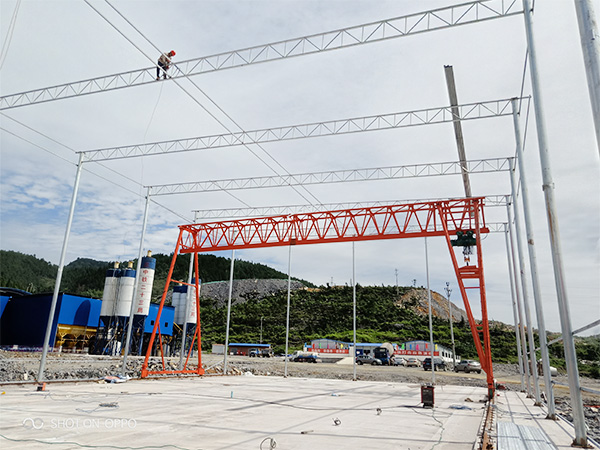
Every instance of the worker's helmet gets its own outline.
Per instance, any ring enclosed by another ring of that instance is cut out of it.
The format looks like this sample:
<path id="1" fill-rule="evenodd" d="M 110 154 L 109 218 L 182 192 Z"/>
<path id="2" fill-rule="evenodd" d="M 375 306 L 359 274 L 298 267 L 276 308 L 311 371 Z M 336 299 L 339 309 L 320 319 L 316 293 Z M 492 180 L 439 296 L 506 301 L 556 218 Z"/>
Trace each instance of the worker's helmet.
<path id="1" fill-rule="evenodd" d="M 173 50 L 171 50 L 170 53 L 171 56 L 175 56 L 176 54 L 177 53 Z"/>

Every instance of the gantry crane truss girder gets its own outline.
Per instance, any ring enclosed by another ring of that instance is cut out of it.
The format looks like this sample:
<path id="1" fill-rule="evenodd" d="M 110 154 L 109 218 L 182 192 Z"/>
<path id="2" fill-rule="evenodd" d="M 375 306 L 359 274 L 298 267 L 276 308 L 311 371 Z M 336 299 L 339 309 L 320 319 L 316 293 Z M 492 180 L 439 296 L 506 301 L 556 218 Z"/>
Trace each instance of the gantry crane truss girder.
<path id="1" fill-rule="evenodd" d="M 172 75 L 174 79 L 254 64 L 313 54 L 437 30 L 516 15 L 524 11 L 517 0 L 478 0 L 469 2 L 336 30 L 212 55 L 188 60 L 173 64 Z M 155 79 L 154 67 L 146 68 L 28 91 L 0 97 L 0 110 L 129 87 L 153 83 Z"/>
<path id="2" fill-rule="evenodd" d="M 197 256 L 199 252 L 308 244 L 434 236 L 444 236 L 448 246 L 475 344 L 482 367 L 486 373 L 489 393 L 493 395 L 494 385 L 481 246 L 481 234 L 489 232 L 486 226 L 483 208 L 484 197 L 471 198 L 340 210 L 218 222 L 181 225 L 176 245 L 156 321 L 158 323 L 172 278 L 173 270 L 178 253 L 194 253 L 196 280 L 198 280 Z M 459 266 L 450 237 L 459 231 L 473 231 L 476 237 L 477 261 L 475 265 Z M 481 325 L 475 321 L 466 289 L 478 289 L 480 298 L 482 317 Z M 162 374 L 191 373 L 185 368 L 181 371 L 166 370 L 163 357 L 163 371 L 148 371 L 148 362 L 151 350 L 150 344 L 142 370 L 142 378 L 154 373 Z M 198 344 L 200 345 L 200 312 L 199 296 L 197 295 Z M 149 344 L 153 343 L 157 329 L 156 325 Z M 465 280 L 469 280 L 469 286 L 465 286 Z"/>
<path id="3" fill-rule="evenodd" d="M 446 232 L 442 224 L 446 222 L 450 233 L 462 230 L 473 230 L 475 225 L 470 211 L 472 207 L 463 200 L 448 200 L 439 202 L 431 202 L 308 213 L 185 225 L 179 226 L 183 233 L 180 253 L 186 253 L 229 250 L 244 248 L 270 247 L 294 244 L 309 244 L 432 236 L 444 236 Z"/>

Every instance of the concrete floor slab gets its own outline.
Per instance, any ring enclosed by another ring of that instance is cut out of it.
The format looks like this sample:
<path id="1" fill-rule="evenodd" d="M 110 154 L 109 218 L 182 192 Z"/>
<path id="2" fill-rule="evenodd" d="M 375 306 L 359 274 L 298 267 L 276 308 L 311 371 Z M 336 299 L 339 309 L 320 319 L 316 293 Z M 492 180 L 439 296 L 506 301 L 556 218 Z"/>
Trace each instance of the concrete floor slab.
<path id="1" fill-rule="evenodd" d="M 4 395 L 0 396 L 1 430 L 0 446 L 4 448 L 55 449 L 85 448 L 184 449 L 270 449 L 273 441 L 278 449 L 432 449 L 472 449 L 481 425 L 484 403 L 477 403 L 485 394 L 485 389 L 473 387 L 438 386 L 435 391 L 435 409 L 424 409 L 420 403 L 420 385 L 357 381 L 246 376 L 138 380 L 118 384 L 50 384 L 45 392 L 36 392 L 34 386 L 6 386 Z"/>
<path id="2" fill-rule="evenodd" d="M 285 449 L 435 449 L 473 449 L 482 425 L 486 390 L 482 388 L 444 385 L 435 388 L 435 409 L 424 409 L 420 402 L 420 385 L 381 382 L 249 376 L 137 380 L 117 384 L 89 383 L 49 384 L 46 392 L 37 392 L 32 385 L 2 387 L 4 392 L 0 397 L 0 447 L 31 449 L 199 449 L 210 450 L 243 449 Z M 559 449 L 571 443 L 572 428 L 563 422 L 544 421 L 544 412 L 515 392 L 502 392 L 498 398 L 497 410 L 498 420 L 508 420 L 519 425 L 532 425 L 544 430 Z"/>

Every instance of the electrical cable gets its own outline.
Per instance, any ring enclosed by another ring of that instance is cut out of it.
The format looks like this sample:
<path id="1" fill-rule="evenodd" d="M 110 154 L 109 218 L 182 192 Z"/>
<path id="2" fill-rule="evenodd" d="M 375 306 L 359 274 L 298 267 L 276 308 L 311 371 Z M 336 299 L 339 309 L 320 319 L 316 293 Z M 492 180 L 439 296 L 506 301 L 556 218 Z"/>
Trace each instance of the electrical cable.
<path id="1" fill-rule="evenodd" d="M 154 61 L 130 39 L 120 30 L 106 17 L 91 4 L 88 0 L 84 0 L 86 4 L 87 4 L 101 17 L 122 36 L 129 42 L 141 53 L 154 64 Z M 190 98 L 212 117 L 222 126 L 226 129 L 228 128 L 217 118 L 213 114 L 182 86 L 178 82 L 177 80 L 173 80 Z M 250 207 L 248 204 L 233 194 L 229 194 L 241 203 L 248 207 Z"/>
<path id="2" fill-rule="evenodd" d="M 161 83 L 161 85 L 158 97 L 155 105 L 150 118 L 148 125 L 144 134 L 143 142 L 145 145 L 148 131 L 149 131 L 151 125 L 161 97 L 163 89 L 164 83 Z M 143 161 L 143 156 L 142 159 Z"/>
<path id="3" fill-rule="evenodd" d="M 15 133 L 0 126 L 0 130 L 12 135 L 19 139 L 24 141 L 72 165 L 77 166 L 77 163 L 71 161 L 64 157 Z M 141 194 L 115 182 L 103 176 L 84 167 L 85 171 L 113 185 L 116 185 L 126 191 L 136 195 L 140 196 Z M 150 201 L 160 207 L 180 218 L 187 223 L 192 223 L 191 219 L 180 214 L 165 206 L 151 198 Z M 41 135 L 66 148 L 70 148 L 65 145 L 49 137 L 18 121 L 7 116 L 6 117 Z M 133 182 L 139 184 L 136 181 L 114 170 L 107 167 L 103 164 L 99 164 L 104 168 Z"/>
<path id="4" fill-rule="evenodd" d="M 262 440 L 259 446 L 259 449 L 262 450 L 266 450 L 264 449 L 263 448 L 263 444 L 268 441 L 269 443 L 268 449 L 272 449 L 276 448 L 277 444 L 275 440 L 272 438 L 268 437 Z"/>
<path id="5" fill-rule="evenodd" d="M 171 444 L 160 445 L 142 446 L 140 447 L 126 446 L 106 445 L 108 444 L 97 445 L 83 444 L 72 441 L 46 441 L 39 439 L 22 439 L 10 438 L 0 433 L 0 437 L 11 442 L 27 442 L 51 445 L 60 445 L 64 446 L 68 445 L 75 446 L 82 448 L 101 449 L 133 450 L 160 449 L 167 449 L 172 448 L 180 450 L 192 450 L 190 449 Z"/>
<path id="6" fill-rule="evenodd" d="M 17 17 L 20 6 L 22 0 L 18 0 L 14 10 L 12 18 L 7 31 L 7 37 L 6 37 L 0 53 L 0 70 L 1 70 L 5 62 L 13 35 Z"/>
<path id="7" fill-rule="evenodd" d="M 241 131 L 245 133 L 245 130 L 193 81 L 189 76 L 184 74 L 184 77 L 198 90 Z M 162 51 L 155 45 L 121 13 L 107 0 L 104 1 L 122 18 L 156 50 L 160 53 Z M 179 84 L 177 80 L 172 80 L 194 100 L 222 126 L 229 132 L 232 133 L 232 131 L 202 105 L 186 90 Z M 259 143 L 255 143 L 261 150 L 285 172 L 289 175 L 291 175 L 289 171 L 282 165 L 265 149 L 259 144 Z M 276 174 L 279 175 L 279 173 L 251 149 L 246 143 L 242 144 L 258 159 Z M 290 187 L 300 195 L 303 199 L 312 204 L 303 194 L 298 191 L 296 187 L 289 184 Z M 305 187 L 301 186 L 304 190 L 316 200 L 320 204 L 322 204 L 319 199 L 315 196 Z M 174 68 L 178 70 L 177 65 L 173 64 Z M 148 58 L 152 61 L 148 56 L 144 54 Z"/>

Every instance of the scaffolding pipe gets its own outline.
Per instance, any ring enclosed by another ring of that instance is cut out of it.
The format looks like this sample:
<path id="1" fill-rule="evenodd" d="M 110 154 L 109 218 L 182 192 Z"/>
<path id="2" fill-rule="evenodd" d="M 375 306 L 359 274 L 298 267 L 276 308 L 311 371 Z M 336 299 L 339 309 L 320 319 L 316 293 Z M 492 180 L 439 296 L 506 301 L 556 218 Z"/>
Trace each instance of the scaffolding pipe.
<path id="1" fill-rule="evenodd" d="M 133 295 L 128 323 L 126 339 L 123 360 L 121 375 L 125 378 L 126 372 L 127 357 L 130 349 L 133 325 L 133 319 L 136 306 L 136 301 L 140 287 L 139 281 L 140 279 L 141 266 L 143 254 L 143 248 L 147 225 L 151 188 L 148 186 L 145 199 L 146 199 L 145 204 L 142 229 L 138 254 L 138 259 L 136 267 L 136 275 L 134 283 Z M 142 333 L 142 343 L 143 341 L 143 331 Z"/>
<path id="2" fill-rule="evenodd" d="M 552 176 L 547 143 L 545 120 L 543 111 L 537 64 L 537 55 L 534 43 L 532 20 L 532 10 L 530 0 L 523 0 L 524 19 L 529 57 L 530 73 L 532 85 L 534 109 L 535 115 L 544 193 L 554 272 L 561 329 L 564 339 L 565 364 L 567 368 L 575 434 L 573 445 L 587 447 L 587 441 L 583 403 L 581 394 L 576 352 L 572 332 L 571 318 L 563 266 L 559 227 L 554 198 L 554 184 Z"/>
<path id="3" fill-rule="evenodd" d="M 233 286 L 234 268 L 235 254 L 235 250 L 232 250 L 230 270 L 229 290 L 228 297 L 227 313 L 226 326 L 226 338 L 224 356 L 224 367 L 223 372 L 226 376 L 227 372 L 228 355 L 229 351 L 228 347 L 229 345 L 229 333 L 231 310 L 232 292 Z"/>
<path id="4" fill-rule="evenodd" d="M 547 339 L 545 322 L 538 271 L 533 228 L 530 213 L 528 185 L 524 164 L 524 158 L 518 112 L 518 105 L 516 99 L 512 99 L 513 116 L 513 120 L 517 152 L 517 159 L 521 183 L 522 202 L 530 266 L 534 300 L 542 360 L 543 375 L 546 391 L 548 411 L 547 419 L 556 420 L 555 406 L 550 369 L 550 363 L 547 345 Z"/>
<path id="5" fill-rule="evenodd" d="M 509 229 L 506 225 L 505 233 L 506 249 L 510 287 L 515 328 L 516 342 L 520 375 L 521 383 L 521 390 L 525 392 L 525 387 L 523 365 L 521 347 L 521 343 L 517 311 L 517 307 L 515 295 L 515 284 L 513 278 L 514 269 L 511 260 L 511 250 L 509 242 Z"/>
<path id="6" fill-rule="evenodd" d="M 533 333 L 533 325 L 529 305 L 529 297 L 526 272 L 524 251 L 522 247 L 521 224 L 519 209 L 517 205 L 517 185 L 513 160 L 510 161 L 511 166 L 510 177 L 513 199 L 513 206 L 515 222 L 516 237 L 519 261 L 520 274 L 523 296 L 523 303 L 527 328 L 529 352 L 529 370 L 533 378 L 534 398 L 536 406 L 541 406 L 541 400 L 538 375 L 536 361 L 535 343 Z"/>
<path id="7" fill-rule="evenodd" d="M 596 135 L 598 150 L 600 153 L 600 33 L 599 35 L 593 4 L 591 0 L 575 0 L 575 5 L 580 34 L 589 92 Z"/>
<path id="8" fill-rule="evenodd" d="M 63 242 L 52 299 L 47 324 L 37 380 L 40 382 L 44 380 L 44 373 L 50 338 L 53 326 L 54 318 L 62 276 L 66 254 L 74 213 L 75 206 L 79 187 L 83 163 L 82 155 L 80 155 L 77 166 L 76 174 L 67 224 L 64 237 Z"/>

